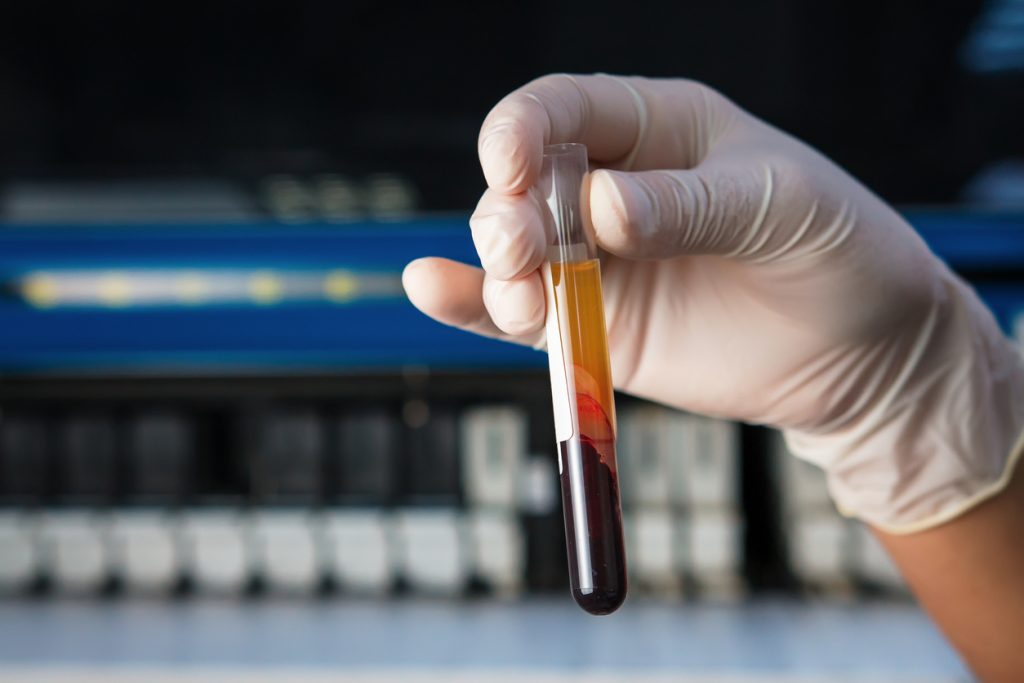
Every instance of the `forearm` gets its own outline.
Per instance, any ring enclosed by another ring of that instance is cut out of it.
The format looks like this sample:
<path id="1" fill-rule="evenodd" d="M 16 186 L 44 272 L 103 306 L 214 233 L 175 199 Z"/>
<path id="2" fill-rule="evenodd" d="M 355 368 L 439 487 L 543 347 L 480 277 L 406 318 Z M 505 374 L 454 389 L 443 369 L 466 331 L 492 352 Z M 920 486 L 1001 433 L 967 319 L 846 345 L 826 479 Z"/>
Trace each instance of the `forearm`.
<path id="1" fill-rule="evenodd" d="M 981 680 L 991 683 L 1019 681 L 1024 674 L 1024 469 L 1019 464 L 1009 484 L 1000 494 L 948 523 L 915 534 L 893 535 L 875 529 L 876 533 L 898 565 L 922 604 Z"/>

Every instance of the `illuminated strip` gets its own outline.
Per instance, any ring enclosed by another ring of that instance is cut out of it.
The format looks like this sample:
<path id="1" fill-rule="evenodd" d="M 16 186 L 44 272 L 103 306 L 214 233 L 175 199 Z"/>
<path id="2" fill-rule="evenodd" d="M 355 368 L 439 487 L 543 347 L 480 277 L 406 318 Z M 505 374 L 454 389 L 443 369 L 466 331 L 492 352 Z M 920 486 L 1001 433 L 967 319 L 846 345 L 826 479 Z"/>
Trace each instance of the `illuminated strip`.
<path id="1" fill-rule="evenodd" d="M 176 285 L 179 299 L 183 304 L 195 305 L 202 304 L 209 294 L 209 284 L 201 273 L 190 272 L 184 273 L 178 278 Z"/>
<path id="2" fill-rule="evenodd" d="M 342 303 L 350 301 L 356 297 L 359 290 L 359 281 L 358 277 L 347 271 L 338 270 L 330 272 L 324 282 L 324 291 L 327 298 L 338 303 Z"/>
<path id="3" fill-rule="evenodd" d="M 283 296 L 283 292 L 284 288 L 282 280 L 274 273 L 270 271 L 260 271 L 252 275 L 249 279 L 248 286 L 251 298 L 255 302 L 262 305 L 269 305 L 279 302 Z"/>
<path id="4" fill-rule="evenodd" d="M 44 273 L 36 273 L 23 279 L 19 288 L 24 301 L 37 308 L 50 308 L 56 304 L 58 297 L 58 284 L 52 276 Z"/>
<path id="5" fill-rule="evenodd" d="M 37 309 L 80 307 L 120 309 L 136 307 L 184 307 L 234 305 L 262 307 L 302 302 L 306 303 L 327 302 L 341 305 L 361 300 L 399 298 L 403 296 L 400 273 L 391 271 L 353 271 L 341 269 L 318 271 L 298 270 L 244 269 L 197 270 L 193 269 L 152 269 L 58 270 L 31 271 L 15 280 L 15 290 L 25 303 Z"/>

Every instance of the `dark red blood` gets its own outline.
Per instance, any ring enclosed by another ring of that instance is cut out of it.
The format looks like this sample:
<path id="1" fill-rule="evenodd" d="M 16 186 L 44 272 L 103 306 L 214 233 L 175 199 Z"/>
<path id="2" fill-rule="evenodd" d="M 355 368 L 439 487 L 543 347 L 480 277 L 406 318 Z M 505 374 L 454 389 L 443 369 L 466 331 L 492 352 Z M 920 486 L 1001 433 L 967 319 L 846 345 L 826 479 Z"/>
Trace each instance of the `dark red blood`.
<path id="1" fill-rule="evenodd" d="M 614 432 L 610 421 L 604 409 L 596 399 L 587 394 L 577 394 L 577 402 L 578 420 L 582 438 L 590 441 L 605 461 L 609 461 L 608 454 L 614 443 Z"/>
<path id="2" fill-rule="evenodd" d="M 589 439 L 580 440 L 581 466 L 587 516 L 587 533 L 585 537 L 589 548 L 590 566 L 582 568 L 585 576 L 588 572 L 592 578 L 593 590 L 585 595 L 580 588 L 580 549 L 577 542 L 576 525 L 569 474 L 570 441 L 559 443 L 561 463 L 561 483 L 572 596 L 582 608 L 591 614 L 604 615 L 615 611 L 624 601 L 627 589 L 626 568 L 622 525 L 617 478 L 611 469 L 603 462 Z"/>

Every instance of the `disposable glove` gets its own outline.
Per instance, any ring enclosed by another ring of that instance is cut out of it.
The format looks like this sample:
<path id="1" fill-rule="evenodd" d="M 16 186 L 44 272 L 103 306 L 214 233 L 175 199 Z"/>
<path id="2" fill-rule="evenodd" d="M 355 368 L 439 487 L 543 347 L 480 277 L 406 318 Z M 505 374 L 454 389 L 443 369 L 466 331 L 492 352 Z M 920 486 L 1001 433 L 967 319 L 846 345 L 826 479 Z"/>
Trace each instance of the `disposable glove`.
<path id="1" fill-rule="evenodd" d="M 619 389 L 688 411 L 781 427 L 793 453 L 826 469 L 830 491 L 840 510 L 895 534 L 939 525 L 1002 489 L 1012 472 L 1024 420 L 1024 364 L 973 291 L 943 264 L 894 210 L 815 150 L 745 112 L 718 93 L 694 81 L 557 75 L 538 79 L 503 99 L 483 122 L 478 151 L 488 187 L 469 223 L 484 270 L 442 259 L 420 259 L 408 265 L 403 279 L 411 301 L 429 316 L 471 331 L 539 347 L 542 343 L 545 303 L 540 271 L 548 245 L 538 201 L 529 190 L 539 170 L 543 144 L 580 141 L 588 146 L 594 168 L 584 202 L 600 248 L 613 378 Z"/>

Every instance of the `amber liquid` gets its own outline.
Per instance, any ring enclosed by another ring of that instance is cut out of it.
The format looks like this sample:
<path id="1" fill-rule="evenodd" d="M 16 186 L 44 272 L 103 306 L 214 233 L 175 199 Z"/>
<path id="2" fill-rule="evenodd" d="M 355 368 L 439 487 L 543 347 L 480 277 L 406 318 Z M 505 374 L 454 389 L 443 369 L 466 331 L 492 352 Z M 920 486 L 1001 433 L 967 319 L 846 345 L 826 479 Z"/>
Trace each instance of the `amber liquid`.
<path id="1" fill-rule="evenodd" d="M 615 452 L 615 413 L 604 316 L 599 261 L 592 260 L 578 263 L 551 263 L 553 291 L 560 313 L 567 316 L 571 355 L 564 353 L 566 361 L 572 359 L 577 420 L 572 438 L 559 443 L 559 463 L 571 586 L 574 599 L 588 613 L 600 615 L 611 613 L 624 602 L 627 588 L 625 556 Z"/>

